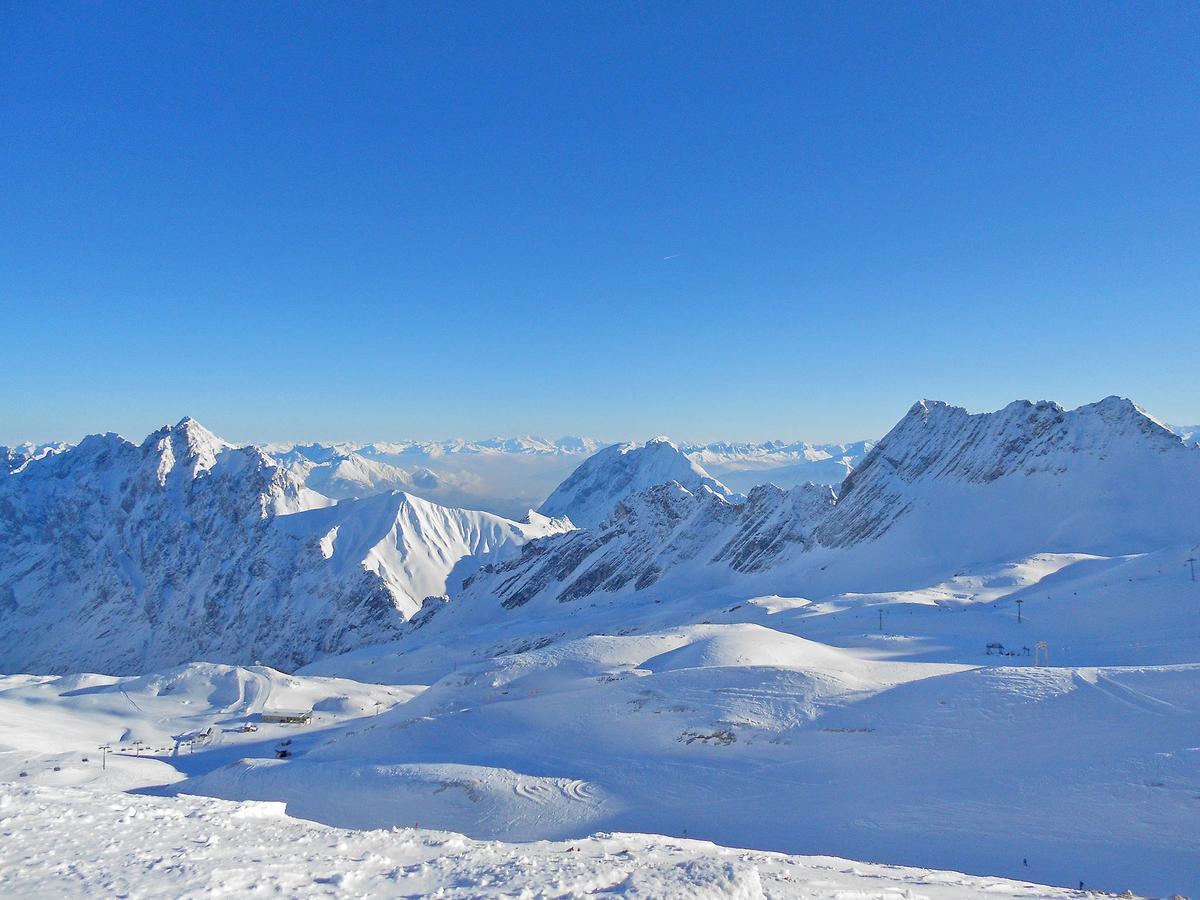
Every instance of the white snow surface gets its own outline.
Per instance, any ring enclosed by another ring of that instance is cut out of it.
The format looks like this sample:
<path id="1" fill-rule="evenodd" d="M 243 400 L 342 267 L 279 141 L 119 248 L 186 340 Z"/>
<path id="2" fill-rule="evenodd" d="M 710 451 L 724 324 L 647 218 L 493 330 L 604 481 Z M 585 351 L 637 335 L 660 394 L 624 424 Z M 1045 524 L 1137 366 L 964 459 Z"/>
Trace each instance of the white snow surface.
<path id="1" fill-rule="evenodd" d="M 173 898 L 182 896 L 389 897 L 621 897 L 666 900 L 766 900 L 770 898 L 811 898 L 815 900 L 876 900 L 978 898 L 993 900 L 1080 896 L 1075 892 L 1022 882 L 922 869 L 872 865 L 827 857 L 801 857 L 720 847 L 704 841 L 635 834 L 606 833 L 567 842 L 509 843 L 471 840 L 459 834 L 408 827 L 350 832 L 288 817 L 281 803 L 238 803 L 193 797 L 172 800 L 105 793 L 96 789 L 0 786 L 0 894 L 29 898 L 103 896 Z"/>
<path id="2" fill-rule="evenodd" d="M 1200 425 L 1181 426 L 1179 425 L 1169 425 L 1168 428 L 1180 436 L 1185 443 L 1200 444 Z"/>
<path id="3" fill-rule="evenodd" d="M 350 849 L 318 867 L 320 879 L 359 872 L 333 859 L 370 859 L 373 837 L 328 833 L 300 822 L 286 835 L 237 836 L 238 807 L 206 806 L 188 795 L 280 803 L 290 816 L 361 830 L 413 825 L 460 833 L 481 841 L 580 841 L 597 832 L 664 834 L 789 853 L 816 853 L 921 867 L 952 896 L 1004 883 L 992 876 L 1160 896 L 1196 892 L 1200 817 L 1200 635 L 1181 629 L 1200 599 L 1180 549 L 1120 558 L 1042 554 L 903 592 L 802 597 L 697 595 L 621 606 L 600 605 L 454 627 L 449 643 L 437 630 L 455 601 L 402 641 L 325 659 L 292 676 L 262 668 L 195 664 L 136 678 L 11 676 L 0 681 L 0 782 L 2 795 L 35 788 L 149 791 L 156 805 L 137 807 L 142 798 L 110 798 L 122 821 L 173 821 L 171 845 L 200 850 L 220 821 L 223 852 L 284 857 L 302 832 Z M 94 853 L 86 842 L 72 859 L 116 859 L 87 877 L 114 878 L 132 865 L 128 889 L 152 896 L 156 878 L 210 877 L 143 841 Z M 41 861 L 12 869 L 16 877 L 52 877 L 36 817 L 5 824 L 7 850 Z M 96 800 L 60 795 L 42 808 L 55 841 L 87 841 L 66 823 L 95 814 Z M 458 855 L 434 867 L 462 893 L 517 887 Z M 654 868 L 656 848 L 692 844 L 651 836 L 619 861 Z M 263 710 L 314 707 L 309 727 L 263 723 Z M 269 886 L 271 877 L 310 877 L 300 863 L 253 872 Z M 1021 649 L 1043 639 L 1051 667 L 1035 667 Z M 505 858 L 536 859 L 537 847 L 508 845 Z M 95 748 L 105 741 L 115 748 L 102 771 Z M 903 890 L 884 878 L 854 889 Z M 812 891 L 833 885 L 808 885 L 790 862 L 792 882 Z M 367 888 L 353 880 L 330 884 L 350 894 Z M 844 864 L 843 872 L 893 872 L 859 864 Z M 932 873 L 932 869 L 973 872 L 982 880 Z M 914 895 L 933 895 L 904 876 Z M 217 865 L 250 874 L 251 864 Z M 701 890 L 684 879 L 675 891 Z"/>
<path id="4" fill-rule="evenodd" d="M 735 493 L 712 477 L 667 438 L 660 437 L 642 444 L 620 444 L 609 447 L 590 457 L 545 500 L 538 511 L 547 516 L 568 517 L 577 527 L 592 528 L 606 521 L 622 501 L 649 488 L 673 482 L 694 493 L 703 490 L 724 498 L 736 498 Z"/>
<path id="5" fill-rule="evenodd" d="M 526 540 L 566 530 L 570 525 L 535 515 L 519 523 L 488 513 L 448 508 L 398 492 L 337 503 L 305 487 L 257 447 L 232 447 L 189 418 L 150 435 L 139 447 L 113 434 L 89 437 L 73 448 L 32 459 L 10 472 L 0 469 L 0 608 L 6 628 L 0 636 L 0 666 L 6 671 L 74 671 L 137 672 L 201 658 L 224 662 L 265 662 L 290 669 L 323 654 L 397 637 L 428 596 L 449 593 L 484 560 L 508 559 Z"/>
<path id="6" fill-rule="evenodd" d="M 599 458 L 563 497 L 596 523 L 579 529 L 533 515 L 526 524 L 389 493 L 335 504 L 316 498 L 261 450 L 229 447 L 188 422 L 154 435 L 141 447 L 102 437 L 0 473 L 0 508 L 14 526 L 1 533 L 0 603 L 10 656 L 63 662 L 69 652 L 213 646 L 235 657 L 273 641 L 308 652 L 296 672 L 212 663 L 141 667 L 145 675 L 12 675 L 0 679 L 0 849 L 0 894 L 57 895 L 74 890 L 153 896 L 208 892 L 542 894 L 622 893 L 647 896 L 887 896 L 1056 895 L 1016 880 L 1158 896 L 1200 893 L 1200 584 L 1190 574 L 1200 555 L 1200 451 L 1119 397 L 1076 409 L 1022 402 L 978 416 L 934 401 L 916 404 L 840 486 L 757 487 L 745 499 L 714 487 L 693 462 L 668 445 Z M 267 709 L 313 707 L 314 722 L 300 727 L 263 722 Z M 763 851 L 872 860 L 872 864 L 786 859 Z M 147 585 L 128 602 L 120 578 Z M 365 584 L 379 605 L 352 606 Z M 100 743 L 115 749 L 98 771 Z"/>

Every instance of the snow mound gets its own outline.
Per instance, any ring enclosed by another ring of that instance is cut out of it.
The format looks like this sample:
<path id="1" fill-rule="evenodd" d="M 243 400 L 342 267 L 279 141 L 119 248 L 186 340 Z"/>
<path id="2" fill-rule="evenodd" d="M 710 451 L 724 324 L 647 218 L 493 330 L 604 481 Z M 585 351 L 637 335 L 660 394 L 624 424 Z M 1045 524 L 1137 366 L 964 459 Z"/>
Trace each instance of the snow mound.
<path id="1" fill-rule="evenodd" d="M 641 662 L 642 667 L 657 672 L 689 668 L 704 668 L 734 666 L 767 666 L 861 674 L 870 666 L 849 653 L 823 644 L 754 624 L 740 624 L 724 626 L 696 626 L 691 632 L 692 640 L 681 646 Z"/>

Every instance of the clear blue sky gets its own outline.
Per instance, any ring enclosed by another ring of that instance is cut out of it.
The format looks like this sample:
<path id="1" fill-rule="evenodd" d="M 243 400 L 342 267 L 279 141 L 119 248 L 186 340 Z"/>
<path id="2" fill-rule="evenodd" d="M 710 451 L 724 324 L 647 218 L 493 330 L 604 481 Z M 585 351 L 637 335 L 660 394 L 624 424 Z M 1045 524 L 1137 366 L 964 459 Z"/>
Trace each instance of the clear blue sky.
<path id="1" fill-rule="evenodd" d="M 1200 420 L 1200 5 L 1193 3 L 469 3 L 2 3 L 0 34 L 0 442 L 67 438 L 110 428 L 133 438 L 188 413 L 230 439 L 443 437 L 500 434 L 846 439 L 881 434 L 921 396 L 989 410 L 1016 398 L 1053 399 L 1072 406 L 1118 392 L 1170 421 Z"/>

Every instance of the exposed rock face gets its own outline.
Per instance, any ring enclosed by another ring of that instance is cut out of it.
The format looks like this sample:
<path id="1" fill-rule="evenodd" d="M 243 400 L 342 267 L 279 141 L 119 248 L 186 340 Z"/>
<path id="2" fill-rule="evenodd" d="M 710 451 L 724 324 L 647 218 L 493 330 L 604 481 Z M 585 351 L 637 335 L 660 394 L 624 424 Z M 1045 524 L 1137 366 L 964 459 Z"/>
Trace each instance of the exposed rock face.
<path id="1" fill-rule="evenodd" d="M 231 446 L 187 419 L 134 445 L 113 434 L 88 437 L 74 448 L 26 448 L 2 453 L 0 486 L 0 670 L 130 672 L 197 659 L 294 667 L 319 656 L 396 638 L 432 620 L 438 631 L 487 611 L 501 617 L 532 605 L 547 612 L 594 597 L 757 584 L 799 592 L 841 576 L 842 585 L 885 570 L 903 576 L 1043 552 L 1131 553 L 1200 541 L 1200 447 L 1188 444 L 1126 400 L 1111 398 L 1069 412 L 1052 403 L 1014 403 L 995 413 L 974 415 L 939 402 L 918 402 L 836 491 L 826 486 L 756 487 L 745 497 L 732 493 L 666 440 L 603 450 L 579 467 L 542 508 L 589 524 L 581 529 L 534 513 L 527 522 L 438 505 L 398 491 L 337 503 L 311 490 L 260 448 Z"/>
<path id="2" fill-rule="evenodd" d="M 509 608 L 521 606 L 538 596 L 554 596 L 560 603 L 577 600 L 599 591 L 611 593 L 628 588 L 640 590 L 655 584 L 665 573 L 718 564 L 746 574 L 768 567 L 783 554 L 811 546 L 815 527 L 833 506 L 834 496 L 830 488 L 807 484 L 787 491 L 771 486 L 757 487 L 744 502 L 735 503 L 705 486 L 694 492 L 674 481 L 625 497 L 601 526 L 527 544 L 519 558 L 487 569 L 471 584 L 471 592 L 489 592 Z"/>
<path id="3" fill-rule="evenodd" d="M 976 414 L 936 401 L 921 401 L 887 434 L 842 485 L 836 512 L 819 530 L 818 539 L 824 546 L 843 547 L 878 538 L 915 510 L 947 516 L 939 531 L 954 529 L 956 513 L 958 526 L 995 524 L 1002 515 L 1052 544 L 1060 522 L 1091 516 L 1112 526 L 1113 533 L 1143 533 L 1153 546 L 1187 533 L 1179 500 L 1200 495 L 1200 453 L 1128 400 L 1111 397 L 1067 412 L 1056 403 L 1017 401 L 994 413 Z M 1080 524 L 1061 535 L 1082 549 L 1103 535 Z M 967 506 L 953 509 L 951 494 Z"/>
<path id="4" fill-rule="evenodd" d="M 656 438 L 643 445 L 629 444 L 614 445 L 598 452 L 582 464 L 549 497 L 538 509 L 541 514 L 557 517 L 566 516 L 578 527 L 587 528 L 598 526 L 612 515 L 623 500 L 649 488 L 673 482 L 692 493 L 704 488 L 722 497 L 734 497 L 733 492 L 711 476 L 666 438 Z"/>
<path id="5" fill-rule="evenodd" d="M 479 565 L 475 558 L 504 558 L 528 539 L 564 528 L 546 520 L 524 525 L 486 514 L 447 509 L 401 494 L 385 494 L 368 501 L 337 504 L 309 490 L 256 447 L 233 447 L 189 419 L 150 435 L 139 447 L 113 434 L 86 438 L 75 448 L 28 461 L 0 479 L 0 670 L 132 672 L 197 659 L 294 667 L 321 655 L 394 638 L 426 595 L 444 592 L 451 581 Z"/>
<path id="6" fill-rule="evenodd" d="M 540 597 L 569 602 L 594 594 L 644 589 L 668 577 L 686 577 L 690 583 L 716 582 L 737 574 L 801 570 L 807 554 L 853 550 L 864 566 L 885 560 L 894 568 L 908 558 L 945 567 L 1014 554 L 1047 550 L 1129 552 L 1200 539 L 1200 448 L 1188 445 L 1129 401 L 1113 397 L 1069 412 L 1054 403 L 1016 402 L 995 413 L 971 415 L 963 409 L 925 400 L 915 405 L 842 484 L 840 492 L 810 484 L 784 491 L 771 486 L 756 487 L 745 500 L 714 491 L 705 483 L 686 485 L 673 481 L 623 495 L 607 518 L 589 529 L 528 544 L 519 558 L 482 572 L 467 589 L 467 596 L 516 608 Z M 614 447 L 590 461 L 557 492 L 564 510 L 574 501 L 590 512 L 602 508 L 602 471 L 618 471 L 621 485 L 636 486 L 654 477 L 634 466 L 640 459 L 628 450 L 618 458 Z"/>

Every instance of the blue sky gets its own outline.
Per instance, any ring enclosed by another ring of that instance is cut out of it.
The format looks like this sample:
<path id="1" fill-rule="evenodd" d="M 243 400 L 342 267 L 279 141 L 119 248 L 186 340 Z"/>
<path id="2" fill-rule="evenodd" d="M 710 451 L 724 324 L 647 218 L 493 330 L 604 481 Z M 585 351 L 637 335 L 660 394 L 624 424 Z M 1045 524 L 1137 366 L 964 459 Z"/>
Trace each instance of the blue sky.
<path id="1" fill-rule="evenodd" d="M 136 437 L 188 413 L 231 439 L 428 437 L 582 433 L 618 437 L 851 439 L 881 434 L 921 396 L 989 410 L 1016 398 L 1054 399 L 1072 407 L 1117 392 L 1171 421 L 1200 421 L 1200 7 L 1192 3 L 745 4 L 673 3 L 277 4 L 0 3 L 0 442 L 68 438 L 104 429 Z"/>

